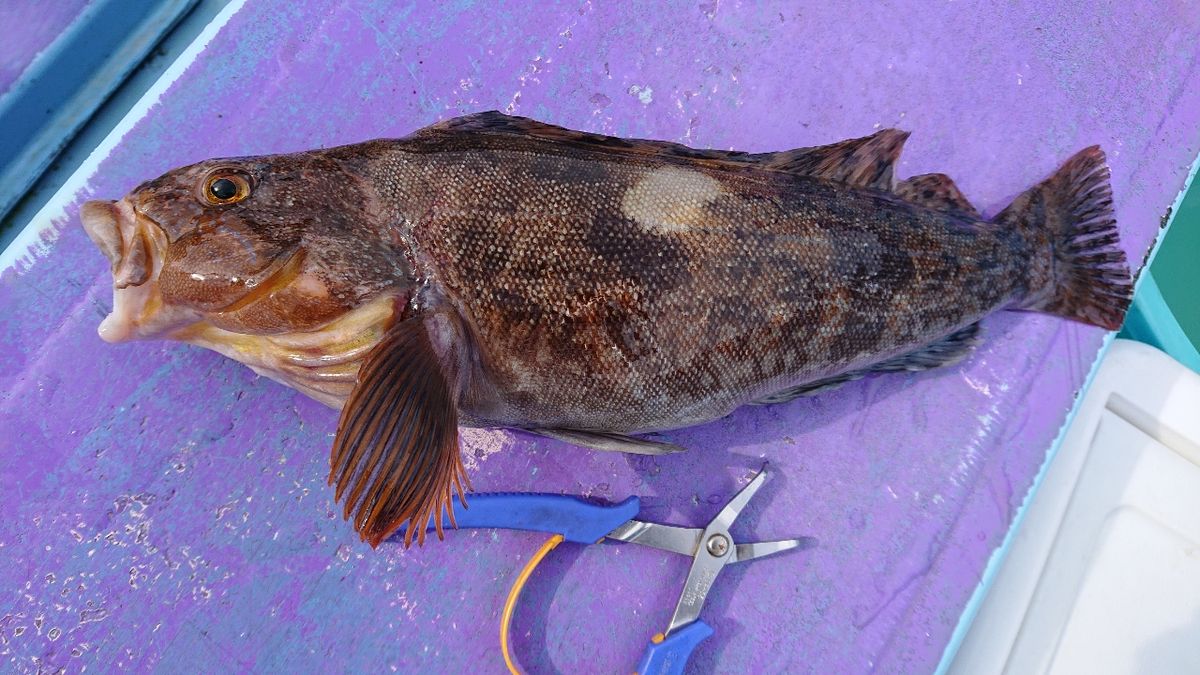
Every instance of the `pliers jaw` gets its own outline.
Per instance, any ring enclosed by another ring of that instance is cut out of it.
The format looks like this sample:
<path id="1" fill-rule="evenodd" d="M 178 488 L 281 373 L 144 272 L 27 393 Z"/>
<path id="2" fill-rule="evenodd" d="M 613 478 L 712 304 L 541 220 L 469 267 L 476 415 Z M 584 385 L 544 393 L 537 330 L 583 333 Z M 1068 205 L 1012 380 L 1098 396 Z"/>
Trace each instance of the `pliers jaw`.
<path id="1" fill-rule="evenodd" d="M 649 546 L 692 557 L 693 561 L 678 602 L 664 635 L 669 636 L 683 627 L 697 620 L 708 594 L 720 571 L 728 564 L 747 561 L 797 548 L 812 540 L 802 538 L 763 542 L 737 543 L 729 529 L 770 475 L 765 465 L 725 506 L 704 528 L 689 528 L 630 520 L 609 534 L 608 538 Z"/>
<path id="2" fill-rule="evenodd" d="M 640 675 L 680 673 L 695 647 L 713 633 L 712 628 L 698 617 L 719 572 L 728 564 L 747 561 L 814 544 L 811 537 L 762 542 L 737 543 L 729 530 L 744 508 L 769 477 L 766 466 L 702 529 L 663 525 L 632 520 L 616 529 L 607 537 L 691 556 L 692 560 L 687 579 L 667 629 L 654 637 L 644 653 L 637 670 Z"/>

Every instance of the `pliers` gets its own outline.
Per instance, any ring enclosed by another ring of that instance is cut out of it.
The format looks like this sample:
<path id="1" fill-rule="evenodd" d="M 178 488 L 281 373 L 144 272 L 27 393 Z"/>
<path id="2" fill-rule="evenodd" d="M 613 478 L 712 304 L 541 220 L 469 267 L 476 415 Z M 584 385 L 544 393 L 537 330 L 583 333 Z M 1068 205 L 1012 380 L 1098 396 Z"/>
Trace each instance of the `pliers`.
<path id="1" fill-rule="evenodd" d="M 460 528 L 497 528 L 546 532 L 554 534 L 528 562 L 510 590 L 502 616 L 500 633 L 503 656 L 510 672 L 518 673 L 508 646 L 509 628 L 517 599 L 529 576 L 549 551 L 563 541 L 591 544 L 608 539 L 651 547 L 691 557 L 692 563 L 682 592 L 666 630 L 652 637 L 635 671 L 642 675 L 664 675 L 681 673 L 695 647 L 713 633 L 713 629 L 698 616 L 717 576 L 726 565 L 752 560 L 799 547 L 813 541 L 807 538 L 738 544 L 729 531 L 734 521 L 767 479 L 766 466 L 703 528 L 692 528 L 641 521 L 634 518 L 641 509 L 636 495 L 616 504 L 599 504 L 571 496 L 529 493 L 490 493 L 471 495 L 468 509 L 455 502 L 453 522 Z M 453 527 L 447 517 L 443 524 L 447 528 Z"/>

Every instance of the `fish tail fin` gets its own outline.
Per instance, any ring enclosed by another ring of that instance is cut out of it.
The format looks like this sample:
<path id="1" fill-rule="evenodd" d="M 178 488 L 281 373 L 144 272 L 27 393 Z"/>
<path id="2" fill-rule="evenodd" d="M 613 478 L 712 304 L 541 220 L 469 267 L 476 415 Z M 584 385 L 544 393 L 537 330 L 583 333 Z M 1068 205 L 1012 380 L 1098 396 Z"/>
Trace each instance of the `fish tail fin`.
<path id="1" fill-rule="evenodd" d="M 1125 254 L 1119 245 L 1119 235 L 1113 213 L 1110 174 L 1103 151 L 1095 145 L 1076 154 L 1049 178 L 1021 195 L 994 219 L 999 224 L 1017 229 L 1030 248 L 1029 294 L 1016 308 L 1047 313 L 1112 330 L 1120 328 L 1132 297 L 1132 280 Z"/>

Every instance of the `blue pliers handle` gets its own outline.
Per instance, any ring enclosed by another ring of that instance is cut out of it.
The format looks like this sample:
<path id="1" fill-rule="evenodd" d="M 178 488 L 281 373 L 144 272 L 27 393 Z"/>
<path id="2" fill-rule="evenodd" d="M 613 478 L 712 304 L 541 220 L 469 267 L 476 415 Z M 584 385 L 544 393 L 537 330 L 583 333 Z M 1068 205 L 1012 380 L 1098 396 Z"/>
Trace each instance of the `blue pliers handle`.
<path id="1" fill-rule="evenodd" d="M 467 509 L 454 500 L 454 522 L 461 528 L 495 528 L 542 532 L 561 535 L 563 540 L 587 545 L 599 542 L 619 527 L 632 521 L 640 510 L 640 498 L 632 496 L 616 504 L 601 504 L 585 501 L 574 496 L 530 493 L 483 493 L 470 496 Z M 639 662 L 635 674 L 640 675 L 676 675 L 681 674 L 694 649 L 714 631 L 704 620 L 697 620 L 669 636 L 659 634 L 654 636 Z M 507 663 L 511 661 L 507 654 L 507 628 L 501 636 Z M 522 578 L 513 590 L 518 594 L 524 582 Z M 443 523 L 443 528 L 450 528 L 448 516 Z"/>
<path id="2" fill-rule="evenodd" d="M 736 544 L 728 528 L 768 476 L 764 467 L 724 508 L 705 528 L 692 528 L 646 522 L 635 519 L 640 509 L 639 498 L 630 497 L 616 504 L 599 504 L 571 496 L 528 493 L 487 493 L 470 495 L 467 508 L 455 501 L 452 505 L 454 522 L 460 528 L 496 528 L 545 532 L 553 535 L 524 567 L 510 591 L 501 620 L 501 645 L 506 663 L 512 672 L 518 672 L 508 649 L 508 633 L 515 603 L 527 579 L 547 553 L 563 540 L 584 544 L 598 543 L 606 538 L 655 548 L 691 557 L 692 565 L 682 594 L 666 631 L 653 637 L 638 665 L 638 675 L 675 675 L 681 673 L 695 648 L 714 632 L 698 615 L 714 581 L 724 565 L 750 560 L 799 547 L 805 542 L 800 539 Z M 443 530 L 452 527 L 447 513 L 442 522 Z M 435 529 L 432 519 L 428 529 Z"/>
<path id="3" fill-rule="evenodd" d="M 704 640 L 713 634 L 713 629 L 701 619 L 697 619 L 674 632 L 668 636 L 661 633 L 654 636 L 638 664 L 635 675 L 674 675 L 681 674 L 694 649 Z"/>
<path id="4" fill-rule="evenodd" d="M 564 540 L 584 544 L 597 543 L 619 526 L 633 519 L 641 509 L 639 497 L 632 496 L 616 504 L 600 504 L 565 495 L 526 493 L 483 493 L 470 495 L 466 509 L 457 500 L 453 501 L 454 520 L 459 528 L 496 528 L 542 532 L 562 535 Z M 444 517 L 442 527 L 450 529 L 450 520 Z"/>

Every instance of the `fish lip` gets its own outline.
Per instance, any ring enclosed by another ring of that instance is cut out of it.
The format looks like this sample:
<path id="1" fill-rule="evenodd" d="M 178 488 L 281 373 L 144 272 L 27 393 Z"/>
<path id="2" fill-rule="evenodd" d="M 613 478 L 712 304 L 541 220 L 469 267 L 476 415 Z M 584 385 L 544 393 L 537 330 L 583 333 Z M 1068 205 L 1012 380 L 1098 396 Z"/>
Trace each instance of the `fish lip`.
<path id="1" fill-rule="evenodd" d="M 167 243 L 166 231 L 158 222 L 134 206 L 128 197 L 116 201 L 93 200 L 81 205 L 80 217 L 84 230 L 110 262 L 113 282 L 113 309 L 98 327 L 99 336 L 107 342 L 114 343 L 160 337 L 188 319 L 179 311 L 164 307 L 157 281 L 162 265 Z"/>
<path id="2" fill-rule="evenodd" d="M 90 200 L 81 205 L 79 213 L 82 226 L 89 237 L 110 262 L 116 288 L 138 286 L 149 280 L 163 249 L 158 234 L 165 235 L 165 229 L 155 220 L 132 204 L 126 197 L 118 201 L 100 200 Z"/>
<path id="3" fill-rule="evenodd" d="M 80 206 L 80 218 L 83 228 L 89 237 L 110 262 L 113 272 L 117 269 L 123 255 L 124 247 L 120 226 L 117 202 L 106 200 L 90 200 Z"/>

